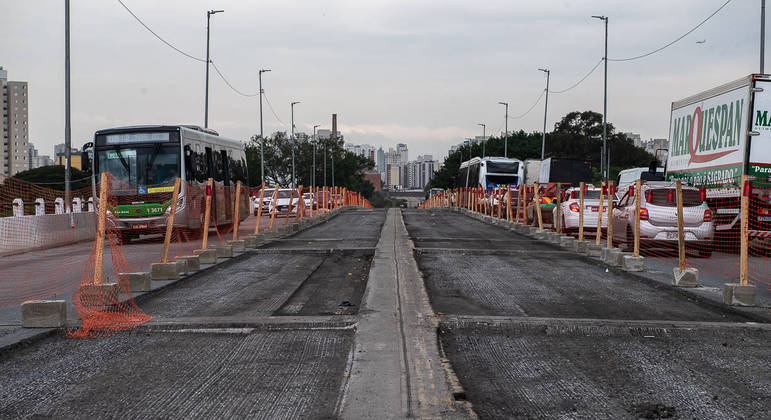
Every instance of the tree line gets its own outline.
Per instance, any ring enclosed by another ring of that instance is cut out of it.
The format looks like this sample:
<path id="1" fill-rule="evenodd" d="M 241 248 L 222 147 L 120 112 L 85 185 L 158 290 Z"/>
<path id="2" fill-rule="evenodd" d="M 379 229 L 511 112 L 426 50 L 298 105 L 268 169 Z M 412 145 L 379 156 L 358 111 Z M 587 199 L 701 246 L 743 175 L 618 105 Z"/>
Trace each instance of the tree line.
<path id="1" fill-rule="evenodd" d="M 601 114 L 592 111 L 574 112 L 569 113 L 556 123 L 553 131 L 546 133 L 545 158 L 554 157 L 584 160 L 591 163 L 593 170 L 593 182 L 601 181 L 600 166 L 603 127 Z M 633 141 L 624 134 L 617 132 L 613 124 L 607 123 L 607 146 L 610 155 L 609 178 L 614 180 L 621 170 L 633 167 L 648 167 L 656 159 L 651 153 L 634 145 Z M 521 130 L 510 133 L 507 137 L 490 137 L 484 146 L 486 156 L 504 156 L 504 142 L 507 142 L 508 156 L 522 160 L 529 159 L 541 159 L 542 132 L 526 132 Z M 432 181 L 426 186 L 426 190 L 433 188 L 454 188 L 461 163 L 473 157 L 482 156 L 483 147 L 481 143 L 463 146 L 448 155 Z"/>

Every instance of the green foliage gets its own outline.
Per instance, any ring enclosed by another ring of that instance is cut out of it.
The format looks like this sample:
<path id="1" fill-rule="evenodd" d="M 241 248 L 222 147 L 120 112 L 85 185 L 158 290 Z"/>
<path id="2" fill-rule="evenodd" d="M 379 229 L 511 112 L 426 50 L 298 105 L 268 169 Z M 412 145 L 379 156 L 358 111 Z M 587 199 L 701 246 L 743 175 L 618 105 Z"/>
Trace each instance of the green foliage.
<path id="1" fill-rule="evenodd" d="M 374 186 L 369 182 L 363 179 L 362 172 L 374 167 L 374 163 L 369 159 L 344 150 L 343 141 L 329 139 L 320 141 L 316 146 L 316 186 L 332 186 L 332 168 L 334 164 L 334 176 L 335 186 L 341 186 L 360 193 L 367 198 L 371 196 L 374 191 Z M 265 139 L 264 157 L 265 161 L 265 177 L 268 184 L 290 185 L 292 174 L 292 142 L 285 132 L 277 132 Z M 312 185 L 314 144 L 305 137 L 296 138 L 294 151 L 295 155 L 295 170 L 297 183 L 306 186 Z M 261 185 L 260 172 L 260 136 L 254 135 L 245 147 L 249 172 L 249 185 L 254 186 Z M 324 154 L 325 148 L 327 159 L 326 166 L 327 178 L 325 183 L 324 176 Z"/>
<path id="2" fill-rule="evenodd" d="M 65 175 L 65 167 L 62 165 L 51 165 L 25 171 L 16 174 L 13 178 L 52 189 L 64 191 L 65 187 L 64 183 Z M 71 168 L 71 190 L 74 190 L 91 186 L 91 171 L 81 171 L 75 168 Z"/>
<path id="3" fill-rule="evenodd" d="M 376 193 L 369 199 L 373 207 L 380 208 L 405 207 L 407 206 L 407 200 L 387 197 L 384 193 Z"/>
<path id="4" fill-rule="evenodd" d="M 594 172 L 593 180 L 597 182 L 601 179 L 599 171 L 602 143 L 602 114 L 591 111 L 579 112 L 575 111 L 569 113 L 555 124 L 555 130 L 546 134 L 545 157 L 558 157 L 585 160 L 591 162 Z M 607 141 L 610 158 L 609 178 L 614 180 L 620 170 L 633 167 L 648 167 L 655 158 L 645 150 L 634 146 L 633 142 L 622 133 L 616 133 L 614 125 L 607 123 Z M 482 156 L 482 144 L 472 144 L 449 154 L 440 170 L 436 173 L 434 178 L 426 187 L 426 192 L 431 188 L 453 188 L 461 163 L 475 156 Z M 538 132 L 527 133 L 522 130 L 511 133 L 507 138 L 508 156 L 522 160 L 534 158 L 540 160 L 541 153 L 542 133 Z M 499 137 L 491 137 L 484 147 L 486 156 L 504 156 L 504 139 Z"/>

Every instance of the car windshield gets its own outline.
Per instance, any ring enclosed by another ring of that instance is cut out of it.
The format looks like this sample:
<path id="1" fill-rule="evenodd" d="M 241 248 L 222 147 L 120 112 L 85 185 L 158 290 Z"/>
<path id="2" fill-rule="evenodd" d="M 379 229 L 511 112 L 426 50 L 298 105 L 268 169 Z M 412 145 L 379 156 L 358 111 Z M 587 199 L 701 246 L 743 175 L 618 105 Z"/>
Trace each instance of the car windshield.
<path id="1" fill-rule="evenodd" d="M 674 207 L 677 205 L 676 196 L 676 190 L 673 188 L 658 188 L 656 189 L 650 189 L 646 191 L 646 201 L 652 205 L 661 206 Z M 700 191 L 684 189 L 682 192 L 683 198 L 683 207 L 694 207 L 702 204 Z"/>
<path id="2" fill-rule="evenodd" d="M 600 197 L 600 190 L 589 190 L 584 193 L 584 198 L 585 200 L 589 200 L 593 199 L 598 200 Z M 575 190 L 571 192 L 571 198 L 574 199 L 579 199 L 580 197 L 579 191 Z"/>
<path id="3" fill-rule="evenodd" d="M 168 185 L 173 183 L 175 178 L 179 176 L 179 161 L 180 153 L 178 145 L 167 145 L 156 144 L 146 147 L 118 147 L 114 149 L 97 151 L 98 172 L 108 172 L 114 180 L 127 186 L 149 186 Z"/>

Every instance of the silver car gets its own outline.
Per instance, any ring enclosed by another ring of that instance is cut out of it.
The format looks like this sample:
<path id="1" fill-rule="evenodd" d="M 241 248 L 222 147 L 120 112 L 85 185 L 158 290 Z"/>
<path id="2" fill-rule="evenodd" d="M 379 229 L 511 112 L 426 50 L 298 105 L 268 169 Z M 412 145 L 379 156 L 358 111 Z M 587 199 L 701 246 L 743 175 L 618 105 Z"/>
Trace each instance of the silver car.
<path id="1" fill-rule="evenodd" d="M 676 197 L 676 188 L 674 182 L 650 182 L 642 185 L 640 217 L 640 248 L 658 248 L 677 249 L 678 233 Z M 684 233 L 687 248 L 698 249 L 700 257 L 708 257 L 712 255 L 714 233 L 713 212 L 706 203 L 706 192 L 697 188 L 682 186 Z M 623 244 L 627 250 L 633 247 L 635 212 L 636 207 L 633 187 L 624 191 L 620 191 L 621 197 L 618 203 L 614 208 L 612 218 L 614 243 Z"/>
<path id="2" fill-rule="evenodd" d="M 580 188 L 570 188 L 565 191 L 563 200 L 561 203 L 561 214 L 562 218 L 561 227 L 562 231 L 568 234 L 576 234 L 579 230 L 580 202 Z M 596 232 L 599 209 L 599 201 L 602 189 L 594 187 L 589 187 L 585 190 L 584 197 L 584 213 L 583 217 L 584 231 L 588 236 L 594 236 Z M 602 227 L 607 228 L 607 195 L 603 199 L 603 210 Z M 555 221 L 557 216 L 557 209 L 556 205 L 552 212 Z"/>

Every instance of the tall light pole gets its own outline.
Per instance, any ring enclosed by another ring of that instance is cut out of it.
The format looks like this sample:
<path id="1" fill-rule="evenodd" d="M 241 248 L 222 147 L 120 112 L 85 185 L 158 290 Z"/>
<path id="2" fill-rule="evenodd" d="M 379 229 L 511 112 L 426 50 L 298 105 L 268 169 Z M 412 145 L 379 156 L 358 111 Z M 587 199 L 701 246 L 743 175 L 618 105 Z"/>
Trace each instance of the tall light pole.
<path id="1" fill-rule="evenodd" d="M 318 140 L 317 141 L 316 133 L 316 129 L 321 125 L 314 125 L 313 128 L 313 168 L 312 183 L 312 187 L 315 191 L 316 181 L 316 148 Z"/>
<path id="2" fill-rule="evenodd" d="M 294 130 L 295 132 L 294 115 L 294 105 L 301 103 L 298 101 L 294 101 L 296 102 L 291 102 L 290 109 L 291 107 L 291 131 L 292 153 L 292 187 L 294 187 L 296 182 L 295 173 L 295 137 Z"/>
<path id="3" fill-rule="evenodd" d="M 547 80 L 546 85 L 546 93 L 544 113 L 544 119 L 543 128 L 542 141 L 541 160 L 543 160 L 545 155 L 546 125 L 547 121 L 548 101 L 549 88 L 550 70 L 546 69 L 539 68 L 538 70 L 546 73 Z"/>
<path id="4" fill-rule="evenodd" d="M 65 0 L 65 131 L 64 135 L 65 139 L 65 209 L 66 213 L 70 213 L 71 207 L 71 194 L 70 190 L 71 172 L 71 121 L 70 98 L 70 0 Z"/>
<path id="5" fill-rule="evenodd" d="M 607 182 L 608 178 L 608 170 L 606 161 L 607 145 L 607 70 L 607 66 L 608 62 L 607 58 L 608 22 L 608 17 L 604 16 L 598 16 L 594 15 L 593 17 L 604 21 L 605 27 L 605 51 L 603 59 L 604 63 L 604 97 L 603 120 L 603 143 L 601 157 L 601 175 L 603 180 Z"/>
<path id="6" fill-rule="evenodd" d="M 507 158 L 507 147 L 508 139 L 507 141 L 508 133 L 508 105 L 510 105 L 506 102 L 500 102 L 498 103 L 505 106 L 505 125 L 504 146 L 504 157 Z"/>
<path id="7" fill-rule="evenodd" d="M 224 12 L 224 10 L 208 10 L 207 13 L 207 27 L 206 50 L 206 66 L 205 107 L 205 111 L 204 128 L 208 128 L 208 113 L 209 91 L 209 77 L 210 55 L 210 19 L 211 15 L 218 13 Z"/>
<path id="8" fill-rule="evenodd" d="M 483 148 L 483 159 L 485 156 L 485 146 L 486 140 L 485 135 L 486 125 L 482 123 L 478 123 L 477 125 L 481 126 L 483 130 L 483 136 L 482 134 L 483 140 L 482 138 Z"/>
<path id="9" fill-rule="evenodd" d="M 261 177 L 262 183 L 265 183 L 264 170 L 264 144 L 263 121 L 263 114 L 262 101 L 263 91 L 262 87 L 261 78 L 262 73 L 269 72 L 272 70 L 268 69 L 262 69 L 258 71 L 259 89 L 259 102 L 260 124 L 260 147 L 261 169 Z"/>

